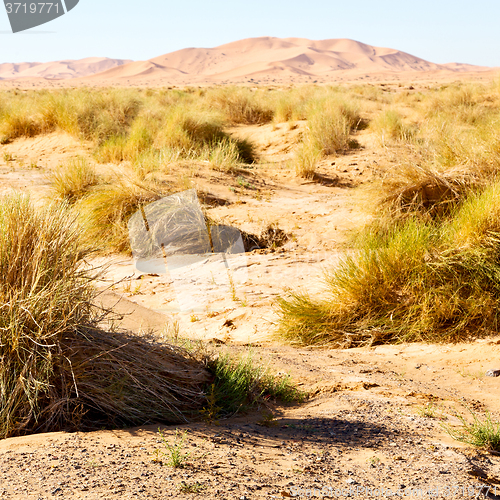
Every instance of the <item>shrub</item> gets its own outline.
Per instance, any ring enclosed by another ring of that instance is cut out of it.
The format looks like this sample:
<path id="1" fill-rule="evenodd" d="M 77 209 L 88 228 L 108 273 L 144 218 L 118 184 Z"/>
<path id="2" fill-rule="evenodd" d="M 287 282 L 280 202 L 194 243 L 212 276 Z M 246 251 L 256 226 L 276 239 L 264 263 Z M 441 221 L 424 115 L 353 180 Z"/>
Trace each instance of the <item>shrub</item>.
<path id="1" fill-rule="evenodd" d="M 392 141 L 401 142 L 408 142 L 412 141 L 416 133 L 416 127 L 413 127 L 405 123 L 400 113 L 392 109 L 388 109 L 378 115 L 375 120 L 370 123 L 370 127 L 374 130 L 378 137 L 381 144 L 384 146 Z"/>
<path id="2" fill-rule="evenodd" d="M 52 188 L 56 198 L 67 201 L 69 203 L 73 203 L 88 193 L 90 189 L 99 183 L 99 179 L 93 166 L 90 165 L 86 159 L 80 157 L 69 161 L 65 165 L 61 166 L 55 171 L 51 172 L 50 177 Z"/>
<path id="3" fill-rule="evenodd" d="M 0 354 L 2 361 L 0 368 L 0 438 L 35 432 L 65 430 L 85 430 L 118 425 L 141 425 L 153 422 L 176 423 L 198 414 L 206 399 L 203 389 L 209 378 L 203 364 L 182 348 L 158 343 L 148 339 L 123 333 L 102 331 L 97 326 L 102 320 L 102 313 L 93 306 L 97 293 L 93 285 L 96 275 L 85 263 L 79 240 L 79 229 L 64 206 L 35 209 L 26 198 L 14 196 L 0 200 L 0 270 L 2 277 L 0 284 Z"/>
<path id="4" fill-rule="evenodd" d="M 499 250 L 498 201 L 499 183 L 484 192 L 471 196 L 445 220 L 437 223 L 411 218 L 381 233 L 368 230 L 358 243 L 357 252 L 342 259 L 338 267 L 326 274 L 326 291 L 322 298 L 312 298 L 306 293 L 294 292 L 279 301 L 281 316 L 280 333 L 289 340 L 303 344 L 328 343 L 340 346 L 350 346 L 386 342 L 421 341 L 456 341 L 499 332 L 500 264 L 497 257 Z"/>

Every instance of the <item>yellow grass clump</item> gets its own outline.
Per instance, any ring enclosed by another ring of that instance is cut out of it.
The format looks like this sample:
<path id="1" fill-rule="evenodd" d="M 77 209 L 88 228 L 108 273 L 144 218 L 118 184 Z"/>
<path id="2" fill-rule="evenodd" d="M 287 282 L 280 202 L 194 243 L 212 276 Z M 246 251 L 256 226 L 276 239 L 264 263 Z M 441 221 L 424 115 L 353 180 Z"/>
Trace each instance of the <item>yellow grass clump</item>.
<path id="1" fill-rule="evenodd" d="M 95 247 L 102 251 L 108 252 L 112 251 L 130 253 L 129 237 L 127 224 L 130 217 L 143 205 L 159 199 L 169 194 L 165 187 L 130 178 L 113 179 L 110 183 L 98 185 L 74 204 L 74 210 L 78 215 L 78 219 L 84 231 L 84 239 L 88 245 Z"/>
<path id="2" fill-rule="evenodd" d="M 3 277 L 0 286 L 0 332 L 1 336 L 0 353 L 2 361 L 0 369 L 0 438 L 40 431 L 96 429 L 107 426 L 181 422 L 200 411 L 206 400 L 204 388 L 210 377 L 204 366 L 184 349 L 123 333 L 103 331 L 99 327 L 102 313 L 92 305 L 97 293 L 93 285 L 96 275 L 85 263 L 79 240 L 79 230 L 64 206 L 35 209 L 27 198 L 15 196 L 0 200 L 0 271 Z"/>
<path id="3" fill-rule="evenodd" d="M 69 161 L 65 164 L 60 166 L 57 170 L 51 172 L 49 176 L 51 181 L 53 193 L 57 199 L 73 203 L 81 198 L 99 183 L 99 178 L 94 167 L 90 165 L 86 159 L 80 157 Z"/>
<path id="4" fill-rule="evenodd" d="M 308 140 L 299 145 L 298 149 L 293 160 L 293 165 L 295 169 L 295 174 L 299 177 L 307 179 L 312 179 L 314 178 L 317 166 L 322 156 L 321 151 L 312 141 Z"/>

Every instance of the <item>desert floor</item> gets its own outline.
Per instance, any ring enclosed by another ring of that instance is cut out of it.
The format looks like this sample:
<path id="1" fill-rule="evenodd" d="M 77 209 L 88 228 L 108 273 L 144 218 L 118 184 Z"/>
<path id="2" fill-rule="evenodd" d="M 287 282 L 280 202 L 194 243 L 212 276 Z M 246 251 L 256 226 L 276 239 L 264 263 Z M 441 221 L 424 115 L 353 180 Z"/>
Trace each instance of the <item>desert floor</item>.
<path id="1" fill-rule="evenodd" d="M 472 449 L 453 440 L 444 430 L 442 424 L 459 424 L 455 412 L 467 415 L 467 407 L 479 412 L 490 410 L 498 419 L 500 404 L 500 378 L 485 377 L 487 369 L 500 369 L 500 337 L 452 345 L 411 344 L 342 350 L 288 347 L 273 336 L 278 318 L 274 300 L 289 288 L 321 291 L 321 270 L 333 265 L 347 251 L 350 232 L 368 219 L 361 208 L 364 199 L 353 189 L 367 181 L 379 169 L 397 161 L 397 154 L 379 147 L 366 129 L 356 137 L 362 147 L 346 155 L 324 159 L 313 182 L 297 179 L 286 163 L 296 143 L 294 138 L 304 124 L 291 128 L 288 124 L 238 127 L 230 132 L 257 143 L 262 160 L 255 168 L 232 175 L 218 173 L 198 165 L 195 177 L 189 167 L 171 174 L 193 179 L 185 184 L 211 195 L 210 216 L 256 235 L 270 224 L 278 224 L 289 236 L 289 241 L 278 250 L 260 249 L 246 254 L 246 275 L 232 293 L 214 288 L 199 311 L 178 313 L 175 290 L 168 275 L 149 275 L 136 271 L 131 258 L 116 255 L 94 261 L 107 267 L 102 282 L 102 304 L 115 307 L 121 325 L 140 334 L 150 330 L 162 331 L 177 321 L 182 336 L 208 340 L 215 350 L 248 351 L 278 371 L 287 372 L 311 397 L 302 405 L 283 407 L 269 402 L 252 413 L 217 422 L 203 422 L 163 429 L 165 439 L 173 444 L 177 428 L 187 432 L 184 451 L 191 452 L 182 469 L 169 467 L 157 426 L 90 433 L 55 433 L 7 439 L 0 442 L 0 498 L 13 499 L 96 499 L 127 498 L 140 499 L 195 498 L 241 499 L 295 497 L 359 498 L 388 497 L 395 493 L 412 498 L 467 498 L 500 497 L 500 456 Z M 75 155 L 91 157 L 90 146 L 65 135 L 53 134 L 0 145 L 0 194 L 14 189 L 29 192 L 37 202 L 50 195 L 49 171 Z"/>

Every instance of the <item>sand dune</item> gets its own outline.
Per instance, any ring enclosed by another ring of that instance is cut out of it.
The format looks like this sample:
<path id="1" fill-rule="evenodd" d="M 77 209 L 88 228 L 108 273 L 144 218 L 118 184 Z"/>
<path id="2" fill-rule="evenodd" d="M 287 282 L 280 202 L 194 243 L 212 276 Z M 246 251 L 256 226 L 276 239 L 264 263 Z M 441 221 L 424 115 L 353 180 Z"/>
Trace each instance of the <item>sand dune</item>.
<path id="1" fill-rule="evenodd" d="M 14 78 L 21 73 L 30 69 L 35 66 L 39 65 L 41 63 L 18 63 L 20 64 L 12 63 L 4 63 L 0 65 L 0 79 Z"/>
<path id="2" fill-rule="evenodd" d="M 156 63 L 152 61 L 139 61 L 137 62 L 132 62 L 123 66 L 118 66 L 97 74 L 91 76 L 88 78 L 117 79 L 123 79 L 137 77 L 157 77 L 161 78 L 182 75 L 185 73 L 175 68 L 170 68 Z"/>
<path id="3" fill-rule="evenodd" d="M 10 63 L 0 64 L 0 80 L 5 79 L 35 78 L 58 79 L 69 79 L 88 76 L 96 73 L 100 73 L 115 67 L 130 63 L 130 60 L 111 59 L 102 57 L 91 57 L 79 60 L 68 60 L 45 63 L 28 63 L 14 64 Z"/>
<path id="4" fill-rule="evenodd" d="M 437 64 L 395 49 L 371 46 L 354 40 L 346 39 L 312 40 L 300 38 L 285 38 L 261 37 L 240 40 L 213 48 L 187 48 L 159 56 L 146 61 L 129 61 L 101 58 L 90 58 L 77 61 L 62 61 L 40 64 L 36 63 L 0 64 L 0 79 L 77 79 L 74 84 L 111 85 L 115 84 L 136 85 L 149 85 L 233 82 L 256 81 L 318 81 L 322 82 L 371 77 L 391 76 L 420 77 L 424 75 L 450 75 L 468 73 L 479 73 L 493 69 L 457 63 Z"/>
<path id="5" fill-rule="evenodd" d="M 154 58 L 145 62 L 156 65 L 146 74 L 141 63 L 134 63 L 92 76 L 94 80 L 126 79 L 139 82 L 146 76 L 151 83 L 158 83 L 158 80 L 205 82 L 214 82 L 248 79 L 305 77 L 329 79 L 345 73 L 365 73 L 370 74 L 412 72 L 449 72 L 478 71 L 490 69 L 481 67 L 458 64 L 439 65 L 395 49 L 376 47 L 348 39 L 334 39 L 317 41 L 299 38 L 285 38 L 262 37 L 241 40 L 213 48 L 187 48 Z"/>

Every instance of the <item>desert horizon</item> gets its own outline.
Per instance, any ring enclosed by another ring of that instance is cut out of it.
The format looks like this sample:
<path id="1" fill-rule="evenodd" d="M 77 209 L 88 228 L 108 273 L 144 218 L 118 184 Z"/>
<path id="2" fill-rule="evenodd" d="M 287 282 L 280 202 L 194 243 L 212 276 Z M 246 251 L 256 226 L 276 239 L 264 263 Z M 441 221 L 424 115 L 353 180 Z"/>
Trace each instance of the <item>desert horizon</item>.
<path id="1" fill-rule="evenodd" d="M 448 80 L 466 78 L 491 78 L 499 72 L 500 68 L 458 63 L 436 64 L 399 50 L 372 46 L 350 39 L 313 40 L 298 38 L 259 37 L 240 40 L 211 48 L 187 48 L 142 61 L 91 57 L 79 60 L 67 60 L 42 63 L 21 62 L 0 64 L 0 83 L 14 83 L 39 86 L 44 84 L 105 86 L 122 85 L 138 86 L 183 85 L 201 85 L 247 83 L 252 84 L 329 83 L 347 81 L 410 79 L 423 80 Z"/>

